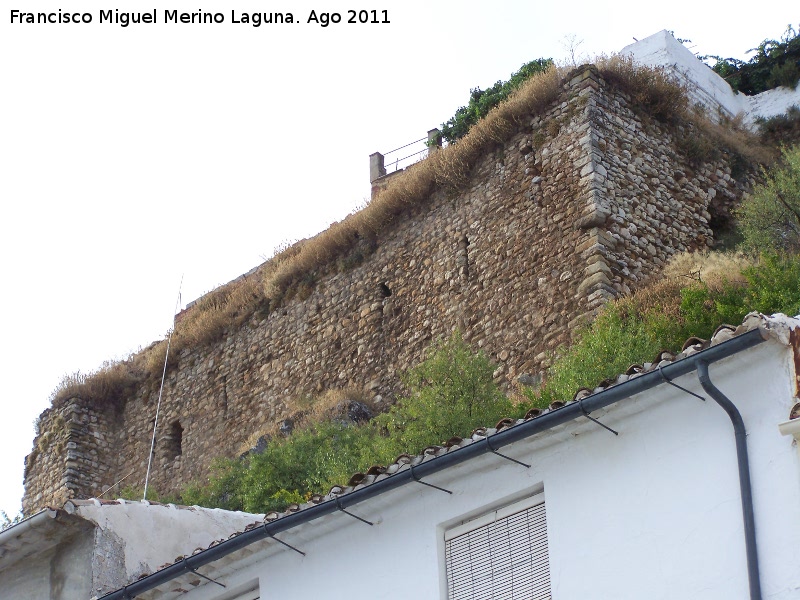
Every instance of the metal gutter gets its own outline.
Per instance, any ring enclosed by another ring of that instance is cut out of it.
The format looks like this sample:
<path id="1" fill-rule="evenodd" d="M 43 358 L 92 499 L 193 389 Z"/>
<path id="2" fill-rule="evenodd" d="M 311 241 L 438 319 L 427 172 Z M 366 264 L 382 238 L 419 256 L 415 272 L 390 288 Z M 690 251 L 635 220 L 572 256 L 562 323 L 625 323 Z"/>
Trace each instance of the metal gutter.
<path id="1" fill-rule="evenodd" d="M 4 530 L 0 531 L 0 549 L 7 543 L 25 534 L 27 531 L 39 528 L 50 519 L 54 519 L 58 516 L 58 511 L 50 508 L 45 508 L 39 512 L 9 527 Z"/>
<path id="2" fill-rule="evenodd" d="M 760 329 L 754 329 L 689 356 L 638 376 L 587 397 L 496 433 L 485 439 L 415 465 L 413 470 L 406 469 L 342 496 L 282 517 L 257 528 L 240 534 L 104 596 L 99 600 L 121 600 L 130 599 L 182 575 L 186 574 L 260 540 L 271 537 L 299 525 L 336 512 L 406 484 L 428 476 L 486 453 L 491 452 L 611 405 L 664 383 L 666 378 L 671 380 L 701 369 L 700 364 L 707 365 L 759 344 L 766 339 Z"/>
<path id="3" fill-rule="evenodd" d="M 708 369 L 708 362 L 700 359 L 697 366 L 698 378 L 703 388 L 728 415 L 734 428 L 743 518 L 748 576 L 751 600 L 761 600 L 760 572 L 758 565 L 758 558 L 755 529 L 755 520 L 746 436 L 746 432 L 743 420 L 738 409 L 711 381 Z"/>

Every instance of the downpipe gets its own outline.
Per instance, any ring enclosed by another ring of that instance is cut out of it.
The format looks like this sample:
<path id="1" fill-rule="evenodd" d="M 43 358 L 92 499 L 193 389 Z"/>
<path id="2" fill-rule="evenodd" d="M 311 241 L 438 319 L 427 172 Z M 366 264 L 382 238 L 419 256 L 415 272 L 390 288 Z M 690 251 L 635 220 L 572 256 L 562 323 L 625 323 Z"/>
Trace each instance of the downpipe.
<path id="1" fill-rule="evenodd" d="M 734 429 L 743 519 L 748 578 L 751 600 L 762 600 L 755 527 L 755 521 L 746 436 L 745 426 L 740 412 L 730 399 L 721 392 L 713 383 L 710 378 L 707 361 L 701 360 L 696 363 L 699 382 L 707 394 L 728 414 Z"/>

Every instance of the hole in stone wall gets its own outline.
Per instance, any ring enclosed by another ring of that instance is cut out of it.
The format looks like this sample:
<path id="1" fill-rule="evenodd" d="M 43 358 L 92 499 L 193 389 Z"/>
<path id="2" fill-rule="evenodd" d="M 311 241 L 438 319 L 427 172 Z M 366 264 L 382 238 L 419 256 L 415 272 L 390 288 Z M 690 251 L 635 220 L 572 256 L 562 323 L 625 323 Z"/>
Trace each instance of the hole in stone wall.
<path id="1" fill-rule="evenodd" d="M 170 459 L 174 459 L 182 454 L 182 448 L 183 428 L 178 420 L 174 420 L 171 424 L 165 438 L 165 455 Z"/>
<path id="2" fill-rule="evenodd" d="M 709 225 L 713 234 L 715 244 L 714 248 L 718 250 L 733 249 L 742 238 L 741 234 L 735 226 L 735 222 L 728 211 L 712 205 L 708 208 L 712 216 L 709 220 Z"/>
<path id="3" fill-rule="evenodd" d="M 223 411 L 223 418 L 226 419 L 228 418 L 228 400 L 227 385 L 228 381 L 226 375 L 222 375 L 221 403 L 221 407 Z"/>
<path id="4" fill-rule="evenodd" d="M 379 289 L 381 296 L 385 298 L 390 296 L 393 294 L 392 293 L 391 289 L 387 286 L 385 282 L 381 282 L 379 285 Z"/>
<path id="5" fill-rule="evenodd" d="M 468 237 L 465 235 L 460 238 L 458 248 L 456 262 L 460 274 L 463 279 L 468 279 L 469 275 L 469 264 L 468 247 L 470 243 Z"/>

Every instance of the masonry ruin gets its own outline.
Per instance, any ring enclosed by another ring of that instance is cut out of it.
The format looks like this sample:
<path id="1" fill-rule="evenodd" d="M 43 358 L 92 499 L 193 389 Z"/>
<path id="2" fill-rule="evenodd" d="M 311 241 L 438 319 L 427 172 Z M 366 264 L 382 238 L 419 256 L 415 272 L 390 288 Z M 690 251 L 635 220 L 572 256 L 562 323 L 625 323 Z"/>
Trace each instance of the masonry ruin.
<path id="1" fill-rule="evenodd" d="M 295 297 L 267 316 L 255 315 L 215 345 L 182 351 L 166 378 L 150 484 L 161 493 L 171 493 L 208 475 L 213 458 L 238 456 L 265 428 L 291 416 L 288 399 L 318 395 L 329 389 L 357 388 L 380 404 L 390 403 L 403 391 L 398 374 L 419 362 L 430 343 L 458 328 L 472 348 L 481 349 L 498 365 L 494 377 L 508 387 L 523 375 L 535 379 L 548 365 L 554 351 L 569 340 L 574 329 L 609 299 L 632 290 L 653 275 L 677 252 L 713 246 L 715 226 L 725 224 L 730 208 L 752 183 L 752 171 L 737 169 L 722 148 L 707 162 L 688 158 L 682 140 L 705 135 L 688 123 L 665 124 L 637 110 L 627 95 L 607 82 L 594 67 L 580 67 L 565 80 L 560 97 L 543 115 L 533 115 L 507 143 L 480 158 L 460 192 L 435 190 L 428 202 L 410 208 L 383 236 L 362 263 L 322 275 L 305 298 Z M 134 487 L 144 484 L 158 390 L 143 386 L 121 402 L 101 404 L 74 397 L 43 412 L 34 451 L 26 460 L 24 510 L 27 515 L 46 505 L 59 505 L 68 499 L 97 496 L 121 480 Z"/>

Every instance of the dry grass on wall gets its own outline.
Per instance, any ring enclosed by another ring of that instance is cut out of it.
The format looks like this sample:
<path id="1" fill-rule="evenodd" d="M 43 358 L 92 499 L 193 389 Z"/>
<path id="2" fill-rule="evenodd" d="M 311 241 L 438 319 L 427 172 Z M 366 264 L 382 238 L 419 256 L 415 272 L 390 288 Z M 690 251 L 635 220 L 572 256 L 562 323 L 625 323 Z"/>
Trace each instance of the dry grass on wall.
<path id="1" fill-rule="evenodd" d="M 688 107 L 688 96 L 685 89 L 673 79 L 669 75 L 664 68 L 647 68 L 636 64 L 630 56 L 615 55 L 610 57 L 602 56 L 596 59 L 595 64 L 606 81 L 624 92 L 631 98 L 635 106 L 639 107 L 647 114 L 661 121 L 670 121 L 685 115 Z"/>
<path id="2" fill-rule="evenodd" d="M 677 281 L 684 287 L 692 281 L 701 281 L 713 287 L 718 286 L 725 282 L 744 285 L 746 281 L 742 274 L 742 270 L 755 264 L 754 259 L 742 253 L 726 252 L 696 251 L 677 254 L 666 264 L 664 271 L 665 279 Z"/>
<path id="3" fill-rule="evenodd" d="M 742 118 L 726 119 L 722 118 L 719 122 L 709 119 L 702 109 L 690 106 L 687 91 L 662 68 L 644 68 L 636 64 L 630 56 L 611 56 L 596 59 L 597 68 L 607 82 L 626 93 L 637 107 L 650 116 L 667 123 L 687 122 L 697 129 L 701 135 L 686 136 L 678 141 L 689 158 L 701 163 L 718 157 L 718 149 L 725 149 L 747 161 L 761 165 L 770 165 L 778 156 L 777 148 L 764 143 L 762 137 L 745 127 Z"/>
<path id="4" fill-rule="evenodd" d="M 170 347 L 170 365 L 182 350 L 216 342 L 228 331 L 235 330 L 255 314 L 269 312 L 303 288 L 309 293 L 318 277 L 334 269 L 337 262 L 347 264 L 346 258 L 358 250 L 360 244 L 373 249 L 378 240 L 404 212 L 429 200 L 435 189 L 458 190 L 468 183 L 472 168 L 482 156 L 504 143 L 515 133 L 528 125 L 532 117 L 550 108 L 561 95 L 565 83 L 589 66 L 570 70 L 554 66 L 545 72 L 534 75 L 472 128 L 467 135 L 393 178 L 388 187 L 362 209 L 311 238 L 294 244 L 264 263 L 255 273 L 214 290 L 199 300 L 176 325 Z M 710 137 L 743 156 L 763 163 L 767 153 L 750 137 L 741 132 L 727 130 L 690 111 L 685 90 L 669 78 L 664 70 L 639 66 L 626 57 L 599 57 L 595 66 L 604 79 L 622 90 L 648 114 L 667 122 L 683 119 L 694 123 Z M 54 404 L 72 396 L 96 399 L 110 398 L 140 381 L 160 381 L 167 347 L 166 340 L 153 344 L 128 360 L 106 365 L 94 373 L 66 379 L 52 395 Z"/>
<path id="5" fill-rule="evenodd" d="M 95 371 L 87 373 L 76 372 L 65 376 L 53 392 L 50 399 L 53 405 L 57 405 L 70 398 L 80 397 L 86 400 L 120 403 L 125 401 L 127 395 L 132 391 L 134 387 L 144 379 L 145 374 L 133 358 L 125 361 L 108 361 Z"/>

